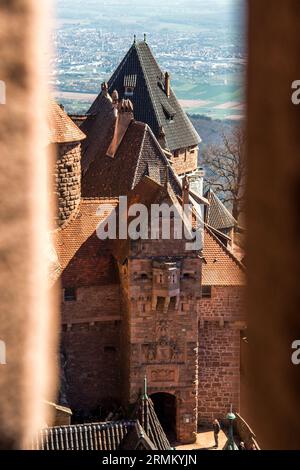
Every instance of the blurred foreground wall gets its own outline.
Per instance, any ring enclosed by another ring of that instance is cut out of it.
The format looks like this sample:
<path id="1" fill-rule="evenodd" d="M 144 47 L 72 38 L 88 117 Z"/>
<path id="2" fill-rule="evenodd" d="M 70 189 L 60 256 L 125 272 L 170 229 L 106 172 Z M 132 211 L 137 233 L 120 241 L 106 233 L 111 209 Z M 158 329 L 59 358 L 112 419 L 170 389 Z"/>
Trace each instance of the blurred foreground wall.
<path id="1" fill-rule="evenodd" d="M 28 439 L 36 427 L 43 423 L 42 398 L 52 398 L 53 382 L 53 368 L 49 353 L 54 351 L 56 325 L 50 322 L 47 286 L 47 269 L 46 234 L 48 215 L 45 144 L 46 144 L 45 113 L 47 95 L 42 76 L 46 71 L 42 63 L 47 37 L 47 23 L 49 19 L 44 12 L 48 1 L 24 0 L 0 0 L 0 201 L 0 379 L 0 449 L 26 447 Z"/>
<path id="2" fill-rule="evenodd" d="M 248 306 L 249 345 L 247 418 L 257 435 L 261 448 L 278 449 L 300 449 L 300 366 L 292 365 L 292 342 L 300 337 L 300 106 L 292 105 L 292 82 L 300 79 L 300 0 L 249 0 L 249 49 L 248 96 L 248 249 L 247 255 L 249 275 Z"/>

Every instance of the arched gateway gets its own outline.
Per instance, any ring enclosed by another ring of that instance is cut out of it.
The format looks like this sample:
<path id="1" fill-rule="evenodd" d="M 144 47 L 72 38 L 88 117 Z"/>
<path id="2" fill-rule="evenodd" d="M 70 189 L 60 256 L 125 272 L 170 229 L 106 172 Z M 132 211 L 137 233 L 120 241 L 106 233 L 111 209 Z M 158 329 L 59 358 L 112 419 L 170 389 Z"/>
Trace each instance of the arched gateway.
<path id="1" fill-rule="evenodd" d="M 162 426 L 170 441 L 174 441 L 176 438 L 176 397 L 171 394 L 163 392 L 155 393 L 150 396 L 150 397 L 154 405 L 155 411 Z"/>

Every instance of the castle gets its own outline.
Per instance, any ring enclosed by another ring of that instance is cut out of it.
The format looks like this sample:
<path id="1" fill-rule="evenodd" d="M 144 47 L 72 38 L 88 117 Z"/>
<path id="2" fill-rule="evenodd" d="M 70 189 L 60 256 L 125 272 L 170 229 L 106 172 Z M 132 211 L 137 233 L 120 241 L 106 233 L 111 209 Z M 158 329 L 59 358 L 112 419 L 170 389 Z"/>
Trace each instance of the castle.
<path id="1" fill-rule="evenodd" d="M 102 84 L 101 92 L 85 116 L 69 116 L 54 102 L 51 106 L 49 141 L 56 153 L 53 169 L 53 185 L 58 207 L 52 239 L 60 267 L 56 272 L 55 283 L 61 291 L 61 354 L 63 358 L 63 381 L 61 401 L 71 407 L 76 422 L 104 418 L 114 407 L 128 413 L 140 397 L 143 380 L 147 376 L 148 390 L 160 421 L 167 433 L 181 442 L 193 442 L 198 425 L 224 417 L 231 403 L 236 411 L 240 406 L 240 336 L 245 327 L 243 312 L 244 269 L 233 250 L 235 220 L 214 194 L 201 194 L 202 174 L 198 167 L 198 145 L 201 140 L 173 93 L 170 74 L 161 71 L 147 43 L 136 40 L 108 82 Z M 170 239 L 135 239 L 99 240 L 96 231 L 100 224 L 105 224 L 114 210 L 119 211 L 119 196 L 127 195 L 129 202 L 149 207 L 153 204 L 179 205 L 196 202 L 204 215 L 202 230 L 203 249 L 186 250 L 186 242 L 171 235 Z M 188 176 L 199 183 L 190 186 Z"/>

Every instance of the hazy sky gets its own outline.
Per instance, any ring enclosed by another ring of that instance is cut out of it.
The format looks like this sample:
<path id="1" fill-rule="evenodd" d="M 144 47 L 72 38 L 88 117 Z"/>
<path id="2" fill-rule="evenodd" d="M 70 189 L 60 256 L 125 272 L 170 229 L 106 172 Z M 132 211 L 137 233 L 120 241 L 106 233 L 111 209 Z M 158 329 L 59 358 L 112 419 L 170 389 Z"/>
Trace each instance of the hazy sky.
<path id="1" fill-rule="evenodd" d="M 228 11 L 238 11 L 245 6 L 245 0 L 56 0 L 57 9 L 60 13 L 70 11 L 74 16 L 77 13 L 81 15 L 87 14 L 91 11 L 105 12 L 111 9 L 115 10 L 119 7 L 122 11 L 122 12 L 127 11 L 129 15 L 134 14 L 135 9 L 146 11 L 152 14 L 160 15 L 158 14 L 167 8 L 176 13 L 176 10 L 181 10 L 186 9 L 189 11 L 193 10 L 196 13 L 208 14 L 211 13 L 222 13 Z"/>
<path id="2" fill-rule="evenodd" d="M 133 28 L 142 29 L 146 32 L 164 28 L 175 31 L 183 31 L 186 24 L 191 32 L 216 29 L 224 27 L 232 31 L 241 29 L 246 0 L 56 0 L 56 15 L 59 20 L 68 21 L 83 21 L 95 24 L 111 31 L 122 28 L 129 30 Z"/>

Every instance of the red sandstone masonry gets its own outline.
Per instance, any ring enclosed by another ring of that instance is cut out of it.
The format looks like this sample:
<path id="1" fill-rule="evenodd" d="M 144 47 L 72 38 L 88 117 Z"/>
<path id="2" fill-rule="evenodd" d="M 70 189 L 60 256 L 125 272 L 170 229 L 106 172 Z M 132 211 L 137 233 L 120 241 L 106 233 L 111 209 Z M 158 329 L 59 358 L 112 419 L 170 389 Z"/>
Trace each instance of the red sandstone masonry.
<path id="1" fill-rule="evenodd" d="M 178 154 L 178 156 L 173 156 L 171 159 L 173 165 L 172 166 L 174 170 L 178 175 L 182 175 L 182 174 L 191 172 L 196 170 L 198 166 L 198 147 L 196 147 L 192 149 L 181 149 Z"/>
<path id="2" fill-rule="evenodd" d="M 244 288 L 240 286 L 212 286 L 212 299 L 202 299 L 200 309 L 199 334 L 199 362 L 198 415 L 200 424 L 210 423 L 215 418 L 224 418 L 231 403 L 235 410 L 239 410 L 240 402 L 240 331 L 242 327 L 244 302 L 243 295 Z"/>
<path id="3" fill-rule="evenodd" d="M 62 341 L 63 349 L 66 355 L 67 363 L 66 370 L 68 386 L 67 396 L 70 401 L 69 406 L 74 410 L 82 409 L 86 411 L 93 410 L 112 401 L 120 402 L 120 373 L 121 347 L 120 343 L 121 325 L 119 284 L 113 284 L 102 286 L 80 287 L 76 289 L 76 301 L 66 302 L 62 300 L 62 320 L 63 326 Z"/>
<path id="4" fill-rule="evenodd" d="M 209 421 L 216 415 L 223 419 L 231 401 L 236 409 L 239 405 L 239 330 L 241 326 L 243 301 L 242 296 L 243 287 L 237 286 L 212 286 L 212 299 L 201 299 L 202 258 L 198 252 L 186 251 L 186 240 L 145 240 L 121 242 L 101 242 L 94 233 L 94 216 L 96 205 L 90 208 L 85 202 L 73 222 L 77 229 L 69 230 L 67 224 L 65 236 L 56 244 L 59 251 L 64 244 L 71 248 L 72 257 L 63 256 L 64 268 L 62 279 L 63 288 L 76 288 L 77 298 L 75 302 L 63 302 L 62 312 L 63 334 L 63 345 L 67 358 L 66 374 L 69 385 L 68 395 L 73 411 L 82 409 L 89 411 L 106 404 L 110 398 L 126 406 L 135 402 L 142 388 L 145 373 L 148 379 L 148 393 L 167 393 L 176 397 L 176 438 L 182 442 L 193 442 L 199 417 L 200 424 Z M 176 279 L 172 282 L 164 277 L 164 270 L 170 262 Z M 165 312 L 159 301 L 165 302 L 169 297 L 174 297 Z M 234 261 L 228 256 L 222 262 L 223 270 Z M 161 269 L 164 282 L 159 281 Z M 118 259 L 118 271 L 113 256 Z"/>
<path id="5" fill-rule="evenodd" d="M 120 399 L 120 322 L 103 322 L 99 323 L 91 323 L 75 324 L 69 329 L 65 326 L 62 333 L 62 341 L 66 353 L 67 367 L 67 377 L 68 387 L 67 394 L 69 401 L 69 405 L 72 410 L 82 410 L 89 411 L 100 410 L 100 406 L 104 406 L 113 402 L 119 403 Z"/>
<path id="6" fill-rule="evenodd" d="M 81 287 L 76 289 L 76 301 L 72 301 L 64 302 L 62 298 L 62 324 L 72 324 L 80 322 L 87 322 L 106 321 L 110 318 L 112 321 L 121 319 L 120 312 L 120 288 L 118 284 L 114 284 L 110 285 L 100 286 Z"/>
<path id="7" fill-rule="evenodd" d="M 198 318 L 197 307 L 199 302 L 201 273 L 201 260 L 195 253 L 185 251 L 185 241 L 171 240 L 133 242 L 127 269 L 119 267 L 122 280 L 122 284 L 128 286 L 128 290 L 123 293 L 128 296 L 127 315 L 129 342 L 127 389 L 129 389 L 129 399 L 132 404 L 138 399 L 145 373 L 148 379 L 148 393 L 165 392 L 176 396 L 177 415 L 176 420 L 176 428 L 177 438 L 182 442 L 192 442 L 195 438 L 195 434 L 197 426 L 197 378 L 198 368 L 197 364 Z M 161 306 L 153 307 L 153 260 L 160 256 L 164 257 L 166 261 L 174 261 L 174 253 L 181 257 L 180 282 L 180 296 L 178 310 L 175 310 L 175 305 L 170 305 L 168 310 L 164 312 Z M 185 278 L 184 272 L 195 273 Z M 165 257 L 170 256 L 169 260 Z"/>

